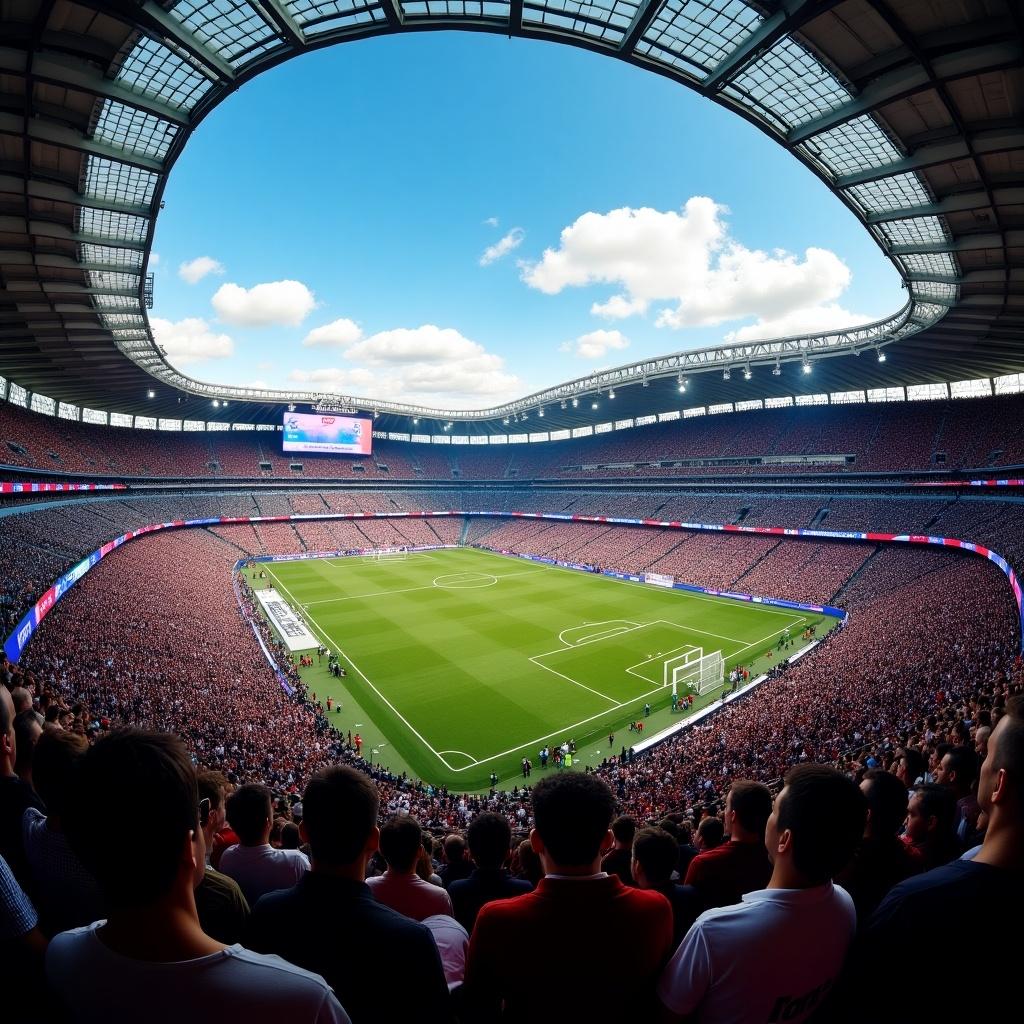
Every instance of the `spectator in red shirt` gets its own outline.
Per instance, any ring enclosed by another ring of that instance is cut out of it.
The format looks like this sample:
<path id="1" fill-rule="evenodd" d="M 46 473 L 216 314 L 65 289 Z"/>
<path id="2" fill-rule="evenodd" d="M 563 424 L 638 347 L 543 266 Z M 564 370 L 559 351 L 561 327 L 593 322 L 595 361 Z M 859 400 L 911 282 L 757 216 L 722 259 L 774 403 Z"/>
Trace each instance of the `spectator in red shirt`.
<path id="1" fill-rule="evenodd" d="M 644 1019 L 654 1007 L 654 983 L 671 950 L 673 922 L 670 903 L 659 893 L 631 888 L 600 869 L 602 854 L 612 847 L 610 827 L 615 800 L 607 784 L 595 776 L 572 771 L 544 779 L 535 789 L 532 798 L 535 824 L 530 841 L 546 871 L 535 892 L 485 905 L 477 917 L 466 966 L 464 1018 L 469 1021 L 535 1021 L 551 1019 Z M 616 945 L 614 958 L 597 958 L 588 937 L 599 933 L 629 937 Z M 537 955 L 550 946 L 555 936 L 554 955 Z"/>
<path id="2" fill-rule="evenodd" d="M 611 829 L 614 839 L 613 849 L 603 858 L 602 868 L 606 873 L 617 875 L 624 884 L 632 886 L 636 884 L 631 870 L 633 841 L 637 830 L 636 820 L 628 815 L 621 815 L 612 822 Z"/>
<path id="3" fill-rule="evenodd" d="M 747 780 L 740 780 L 732 784 L 726 799 L 724 824 L 729 834 L 729 841 L 699 854 L 690 863 L 684 883 L 694 886 L 701 895 L 706 908 L 737 904 L 745 893 L 763 889 L 771 876 L 771 863 L 764 845 L 764 829 L 772 810 L 772 794 L 763 784 Z"/>

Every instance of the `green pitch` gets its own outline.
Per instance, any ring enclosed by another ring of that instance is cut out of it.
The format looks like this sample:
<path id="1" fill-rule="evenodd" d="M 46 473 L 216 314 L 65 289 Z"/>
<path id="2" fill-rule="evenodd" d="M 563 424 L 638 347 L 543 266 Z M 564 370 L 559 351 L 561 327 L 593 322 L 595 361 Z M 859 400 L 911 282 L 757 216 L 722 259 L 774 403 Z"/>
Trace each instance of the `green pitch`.
<path id="1" fill-rule="evenodd" d="M 340 653 L 348 678 L 335 681 L 321 664 L 303 672 L 321 702 L 331 695 L 343 710 L 330 720 L 339 730 L 361 732 L 364 756 L 435 783 L 466 791 L 486 787 L 492 770 L 507 784 L 521 780 L 519 766 L 524 755 L 533 761 L 537 781 L 539 747 L 572 738 L 577 742 L 580 764 L 594 764 L 609 753 L 609 732 L 616 752 L 682 717 L 669 711 L 671 689 L 663 685 L 665 660 L 701 648 L 705 654 L 721 650 L 728 671 L 738 663 L 757 676 L 784 655 L 775 651 L 780 633 L 789 627 L 798 648 L 802 631 L 813 622 L 821 636 L 834 621 L 796 612 L 636 584 L 465 548 L 412 553 L 406 560 L 320 559 L 262 565 L 276 586 L 328 648 Z M 697 699 L 694 711 L 721 697 L 718 690 Z M 645 720 L 644 737 L 627 730 L 630 721 Z M 651 704 L 651 718 L 644 717 L 644 704 Z"/>

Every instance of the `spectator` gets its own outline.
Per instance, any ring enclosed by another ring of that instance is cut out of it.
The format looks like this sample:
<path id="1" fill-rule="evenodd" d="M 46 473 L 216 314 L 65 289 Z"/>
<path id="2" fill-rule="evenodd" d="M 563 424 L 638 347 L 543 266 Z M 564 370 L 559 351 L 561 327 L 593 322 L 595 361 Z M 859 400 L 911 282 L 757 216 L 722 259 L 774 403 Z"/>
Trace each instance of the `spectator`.
<path id="1" fill-rule="evenodd" d="M 696 845 L 699 854 L 716 849 L 723 844 L 725 832 L 724 824 L 720 818 L 713 816 L 709 816 L 702 819 L 697 828 Z"/>
<path id="2" fill-rule="evenodd" d="M 699 852 L 693 842 L 693 829 L 691 823 L 681 819 L 681 815 L 677 814 L 663 818 L 658 826 L 667 831 L 676 839 L 679 849 L 679 854 L 676 871 L 680 879 L 685 879 L 690 864 Z"/>
<path id="3" fill-rule="evenodd" d="M 51 937 L 61 931 L 89 924 L 105 916 L 105 906 L 97 880 L 85 867 L 71 846 L 65 833 L 64 822 L 74 799 L 75 775 L 88 748 L 85 738 L 63 730 L 48 730 L 37 742 L 33 757 L 33 774 L 37 791 L 48 811 L 45 815 L 34 807 L 26 808 L 23 819 L 23 842 L 30 881 L 44 934 Z"/>
<path id="4" fill-rule="evenodd" d="M 441 880 L 443 887 L 448 891 L 453 882 L 467 878 L 473 870 L 473 865 L 467 855 L 466 842 L 460 834 L 452 833 L 445 838 L 443 846 L 445 857 L 445 862 L 439 869 L 437 873 Z"/>
<path id="5" fill-rule="evenodd" d="M 464 990 L 470 1007 L 468 1019 L 534 1021 L 545 1019 L 641 1019 L 652 1008 L 654 980 L 672 945 L 672 910 L 663 895 L 627 887 L 617 878 L 600 870 L 602 854 L 612 846 L 610 828 L 615 799 L 606 783 L 587 773 L 568 772 L 544 779 L 533 791 L 534 827 L 530 840 L 547 873 L 533 893 L 488 904 L 479 913 L 471 939 Z M 599 934 L 623 937 L 597 983 L 593 946 L 585 938 Z M 558 955 L 537 955 L 555 942 Z"/>
<path id="6" fill-rule="evenodd" d="M 35 745 L 43 731 L 40 716 L 30 709 L 15 713 L 14 721 L 16 748 L 17 755 L 14 766 L 15 773 L 29 786 L 33 786 L 32 771 L 32 761 Z M 18 688 L 21 693 L 28 693 L 24 689 Z"/>
<path id="7" fill-rule="evenodd" d="M 416 874 L 417 859 L 422 851 L 422 833 L 418 821 L 407 815 L 393 817 L 386 822 L 380 832 L 380 851 L 388 866 L 384 874 L 367 880 L 373 896 L 380 902 L 417 922 L 436 914 L 452 916 L 452 904 L 448 893 L 441 887 L 424 880 Z M 307 816 L 309 812 L 308 802 L 304 801 Z"/>
<path id="8" fill-rule="evenodd" d="M 375 900 L 364 880 L 367 862 L 377 847 L 381 832 L 376 825 L 379 801 L 376 786 L 365 774 L 349 767 L 333 767 L 316 774 L 305 789 L 300 830 L 311 851 L 312 868 L 294 887 L 266 895 L 255 905 L 247 930 L 247 944 L 258 951 L 275 952 L 291 962 L 323 975 L 343 1001 L 355 1024 L 380 1020 L 385 1006 L 389 1020 L 434 1022 L 448 1020 L 448 996 L 442 964 L 430 930 Z"/>
<path id="9" fill-rule="evenodd" d="M 197 776 L 201 827 L 203 831 L 206 856 L 206 865 L 203 877 L 195 891 L 196 906 L 201 926 L 206 934 L 229 945 L 240 941 L 250 912 L 250 907 L 239 885 L 235 880 L 213 868 L 209 861 L 214 838 L 225 825 L 225 795 L 228 781 L 220 772 L 204 771 Z"/>
<path id="10" fill-rule="evenodd" d="M 731 905 L 739 902 L 742 895 L 766 887 L 772 872 L 772 866 L 765 848 L 764 835 L 765 826 L 772 809 L 771 793 L 764 784 L 740 779 L 731 786 L 726 799 L 724 826 L 729 834 L 729 841 L 701 853 L 691 861 L 684 882 L 695 887 L 704 901 L 705 908 Z"/>
<path id="11" fill-rule="evenodd" d="M 5 685 L 0 684 L 0 855 L 7 863 L 14 876 L 22 882 L 26 882 L 28 878 L 22 836 L 22 819 L 26 809 L 33 808 L 43 812 L 44 806 L 31 787 L 15 773 L 14 766 L 17 759 L 17 745 L 14 726 L 14 709 L 11 694 Z"/>
<path id="12" fill-rule="evenodd" d="M 47 944 L 46 938 L 38 926 L 38 917 L 32 903 L 19 885 L 5 860 L 0 856 L 0 961 L 3 965 L 4 976 L 12 981 L 4 985 L 1 997 L 5 1020 L 15 1024 L 41 1021 L 47 1017 L 40 992 L 43 980 L 42 966 Z"/>
<path id="13" fill-rule="evenodd" d="M 301 851 L 274 849 L 269 841 L 273 825 L 271 793 L 266 787 L 258 784 L 248 784 L 237 789 L 226 801 L 226 813 L 229 824 L 239 837 L 239 844 L 225 850 L 220 861 L 220 871 L 237 881 L 250 907 L 265 893 L 294 885 L 309 868 L 309 861 Z"/>
<path id="14" fill-rule="evenodd" d="M 468 930 L 454 918 L 446 915 L 432 915 L 421 922 L 430 931 L 440 956 L 449 993 L 460 987 L 464 980 L 466 959 L 470 938 Z M 422 1009 L 417 1007 L 417 1014 L 422 1017 Z"/>
<path id="15" fill-rule="evenodd" d="M 958 746 L 949 751 L 943 756 L 935 773 L 935 782 L 949 788 L 957 799 L 955 830 L 962 849 L 971 845 L 975 834 L 980 811 L 978 801 L 973 791 L 973 787 L 977 779 L 978 758 L 974 750 L 965 746 Z"/>
<path id="16" fill-rule="evenodd" d="M 849 861 L 863 832 L 866 815 L 865 800 L 853 781 L 832 768 L 807 763 L 790 771 L 765 828 L 765 843 L 774 868 L 767 889 L 746 894 L 739 905 L 709 910 L 698 918 L 665 970 L 658 991 L 663 1004 L 674 1018 L 702 1021 L 728 1021 L 732 1024 L 762 1024 L 767 1021 L 800 1022 L 812 1015 L 838 977 L 857 923 L 851 897 L 830 881 Z"/>
<path id="17" fill-rule="evenodd" d="M 635 819 L 627 815 L 621 815 L 613 820 L 611 827 L 614 843 L 612 850 L 607 853 L 602 861 L 602 870 L 615 875 L 626 885 L 632 886 L 636 884 L 631 871 L 632 847 L 637 828 Z"/>
<path id="18" fill-rule="evenodd" d="M 978 1016 L 976 979 L 988 978 L 1006 983 L 1019 969 L 1019 945 L 1005 929 L 1024 915 L 1024 720 L 1024 697 L 1013 697 L 989 738 L 988 753 L 980 771 L 978 801 L 988 816 L 988 826 L 981 848 L 971 859 L 960 859 L 901 883 L 889 893 L 876 912 L 858 946 L 847 987 L 850 1001 L 873 1017 L 876 1013 L 866 1005 L 873 993 L 906 983 L 906 951 L 926 949 L 941 936 L 960 936 L 955 975 L 945 984 L 919 986 L 912 999 L 901 1001 L 899 1019 L 907 1023 L 972 1020 Z"/>
<path id="19" fill-rule="evenodd" d="M 929 783 L 918 787 L 909 800 L 904 839 L 918 871 L 929 871 L 957 858 L 961 852 L 955 830 L 956 803 L 953 791 L 936 783 Z"/>
<path id="20" fill-rule="evenodd" d="M 917 785 L 923 784 L 927 766 L 925 759 L 919 751 L 910 747 L 901 749 L 895 769 L 895 774 L 907 790 L 908 800 Z"/>
<path id="21" fill-rule="evenodd" d="M 504 867 L 511 843 L 511 827 L 502 815 L 492 812 L 484 812 L 473 818 L 468 830 L 469 851 L 475 867 L 469 877 L 453 882 L 449 891 L 456 919 L 468 932 L 472 932 L 476 919 L 481 908 L 492 901 L 514 897 L 531 891 L 533 887 L 529 881 L 512 877 Z"/>
<path id="22" fill-rule="evenodd" d="M 691 926 L 705 908 L 700 893 L 691 885 L 681 885 L 671 880 L 672 873 L 678 860 L 678 845 L 672 835 L 662 828 L 643 828 L 634 837 L 631 871 L 637 888 L 654 890 L 667 898 L 673 909 L 673 951 Z"/>
<path id="23" fill-rule="evenodd" d="M 907 846 L 898 838 L 906 820 L 908 802 L 906 789 L 900 779 L 886 771 L 874 769 L 866 773 L 860 787 L 867 801 L 867 818 L 863 837 L 853 858 L 834 880 L 852 896 L 857 914 L 858 927 L 863 927 L 889 890 L 915 872 L 916 866 Z"/>
<path id="24" fill-rule="evenodd" d="M 514 852 L 511 863 L 511 871 L 514 877 L 529 882 L 531 889 L 535 888 L 545 873 L 539 857 L 533 848 L 529 840 L 524 840 L 519 843 Z"/>
<path id="25" fill-rule="evenodd" d="M 348 1022 L 348 1018 L 323 979 L 275 958 L 254 954 L 238 946 L 227 947 L 201 932 L 192 892 L 206 864 L 194 769 L 182 741 L 171 735 L 125 730 L 104 736 L 84 757 L 79 775 L 78 796 L 68 822 L 69 834 L 83 861 L 97 879 L 110 914 L 108 920 L 59 934 L 50 944 L 46 959 L 47 979 L 73 1022 L 158 1022 L 235 1017 L 250 1022 Z M 126 851 L 124 833 L 110 822 L 111 795 L 131 811 L 131 849 Z"/>

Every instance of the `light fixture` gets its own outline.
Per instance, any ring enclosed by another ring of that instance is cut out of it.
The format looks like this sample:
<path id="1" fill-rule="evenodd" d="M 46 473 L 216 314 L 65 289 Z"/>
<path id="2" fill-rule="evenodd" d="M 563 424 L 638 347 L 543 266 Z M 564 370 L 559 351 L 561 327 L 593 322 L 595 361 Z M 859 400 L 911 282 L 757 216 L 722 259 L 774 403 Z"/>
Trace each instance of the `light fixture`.
<path id="1" fill-rule="evenodd" d="M 221 404 L 224 406 L 226 406 L 228 405 L 228 401 L 227 400 L 223 400 Z"/>
<path id="2" fill-rule="evenodd" d="M 413 422 L 413 425 L 418 425 L 419 421 L 418 418 L 414 418 L 412 422 Z"/>
<path id="3" fill-rule="evenodd" d="M 780 376 L 782 372 L 780 362 L 777 360 L 771 371 L 773 376 Z"/>
<path id="4" fill-rule="evenodd" d="M 649 387 L 649 381 L 647 377 L 645 376 L 642 380 L 642 387 L 646 388 Z"/>
<path id="5" fill-rule="evenodd" d="M 572 404 L 573 408 L 577 408 L 578 406 L 578 401 L 577 397 L 572 399 Z"/>
<path id="6" fill-rule="evenodd" d="M 723 380 L 728 381 L 731 379 L 731 369 L 726 367 L 723 372 Z"/>
<path id="7" fill-rule="evenodd" d="M 220 404 L 219 400 L 215 399 L 211 402 L 214 408 L 219 408 Z"/>
<path id="8" fill-rule="evenodd" d="M 567 402 L 563 399 L 560 403 L 560 407 L 562 410 L 566 410 L 567 406 Z"/>
<path id="9" fill-rule="evenodd" d="M 752 379 L 752 371 L 749 365 L 744 368 L 743 373 L 744 379 L 748 381 Z"/>
<path id="10" fill-rule="evenodd" d="M 597 401 L 593 401 L 592 404 L 592 409 L 596 410 L 597 409 L 599 408 L 599 404 Z"/>
<path id="11" fill-rule="evenodd" d="M 877 358 L 879 363 L 884 363 L 887 357 L 885 352 L 878 348 L 877 353 Z"/>
<path id="12" fill-rule="evenodd" d="M 504 425 L 508 426 L 510 421 L 508 417 L 505 417 L 503 421 Z"/>
<path id="13" fill-rule="evenodd" d="M 544 408 L 539 408 L 538 413 L 539 417 L 543 418 L 545 415 Z"/>
<path id="14" fill-rule="evenodd" d="M 609 399 L 615 399 L 616 395 L 616 394 L 614 389 L 610 389 L 608 395 Z"/>
<path id="15" fill-rule="evenodd" d="M 687 385 L 685 380 L 679 383 L 678 388 L 679 393 L 685 393 L 687 389 Z"/>
<path id="16" fill-rule="evenodd" d="M 290 403 L 288 406 L 288 411 L 291 412 L 295 412 L 296 407 L 294 403 Z"/>
<path id="17" fill-rule="evenodd" d="M 155 398 L 155 391 L 151 389 L 147 391 L 147 396 L 150 400 L 151 399 Z"/>
<path id="18" fill-rule="evenodd" d="M 805 374 L 810 374 L 812 371 L 812 365 L 805 354 L 802 360 L 802 372 Z"/>

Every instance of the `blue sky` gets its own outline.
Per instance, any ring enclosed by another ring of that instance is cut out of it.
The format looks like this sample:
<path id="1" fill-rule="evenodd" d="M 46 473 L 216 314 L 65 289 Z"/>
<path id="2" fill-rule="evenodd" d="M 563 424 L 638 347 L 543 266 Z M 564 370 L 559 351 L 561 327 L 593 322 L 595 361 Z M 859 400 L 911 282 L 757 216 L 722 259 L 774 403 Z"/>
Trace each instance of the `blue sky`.
<path id="1" fill-rule="evenodd" d="M 175 364 L 201 380 L 329 390 L 457 407 L 482 407 L 611 364 L 730 340 L 831 328 L 891 313 L 902 301 L 898 276 L 856 220 L 811 173 L 751 125 L 682 87 L 620 62 L 558 44 L 465 33 L 427 33 L 375 39 L 319 51 L 272 70 L 243 87 L 200 125 L 170 177 L 156 234 L 154 330 Z"/>

